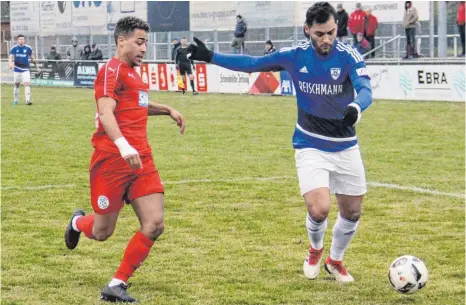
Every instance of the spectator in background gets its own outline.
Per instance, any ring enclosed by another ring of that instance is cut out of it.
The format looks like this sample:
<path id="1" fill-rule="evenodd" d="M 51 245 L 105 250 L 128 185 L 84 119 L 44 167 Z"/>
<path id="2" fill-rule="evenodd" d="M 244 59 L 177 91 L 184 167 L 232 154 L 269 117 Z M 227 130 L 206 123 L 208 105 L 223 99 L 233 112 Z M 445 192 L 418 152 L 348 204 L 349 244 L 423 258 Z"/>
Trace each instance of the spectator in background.
<path id="1" fill-rule="evenodd" d="M 264 55 L 272 54 L 273 53 L 277 51 L 274 47 L 272 42 L 270 41 L 272 40 L 267 40 L 265 44 L 265 50 Z"/>
<path id="2" fill-rule="evenodd" d="M 375 48 L 375 39 L 376 31 L 378 27 L 378 22 L 377 18 L 373 15 L 371 9 L 367 9 L 366 14 L 364 25 L 364 35 L 367 40 L 370 44 L 371 50 Z M 368 56 L 374 58 L 375 56 L 375 51 Z"/>
<path id="3" fill-rule="evenodd" d="M 84 47 L 84 51 L 83 51 L 81 56 L 81 60 L 89 60 L 90 55 L 91 53 L 91 49 L 89 45 L 87 45 Z"/>
<path id="4" fill-rule="evenodd" d="M 181 47 L 181 44 L 179 38 L 174 38 L 172 41 L 173 48 L 172 50 L 171 57 L 172 61 L 176 61 L 177 50 Z"/>
<path id="5" fill-rule="evenodd" d="M 72 42 L 72 47 L 70 47 L 67 51 L 67 58 L 70 60 L 78 60 L 81 58 L 82 54 L 82 49 L 78 47 L 78 42 L 77 38 L 73 37 Z"/>
<path id="6" fill-rule="evenodd" d="M 356 3 L 356 8 L 355 10 L 350 16 L 348 24 L 349 29 L 353 36 L 353 44 L 357 44 L 357 36 L 356 38 L 358 32 L 364 33 L 364 26 L 365 18 L 366 14 L 362 9 L 361 3 Z"/>
<path id="7" fill-rule="evenodd" d="M 103 56 L 102 52 L 95 43 L 93 43 L 91 49 L 91 51 L 89 55 L 89 60 L 103 60 Z"/>
<path id="8" fill-rule="evenodd" d="M 371 46 L 367 39 L 364 37 L 363 33 L 359 32 L 356 36 L 356 43 L 354 46 L 359 52 L 362 56 L 363 55 L 371 50 Z"/>
<path id="9" fill-rule="evenodd" d="M 460 35 L 462 47 L 462 52 L 460 56 L 464 57 L 465 55 L 465 1 L 461 1 L 458 7 L 457 18 L 457 23 Z"/>
<path id="10" fill-rule="evenodd" d="M 241 53 L 244 48 L 245 35 L 247 31 L 247 25 L 241 15 L 237 15 L 236 18 L 237 24 L 236 22 L 236 27 L 234 33 L 234 37 L 231 43 L 231 47 L 233 48 L 233 52 L 236 54 Z"/>
<path id="11" fill-rule="evenodd" d="M 418 58 L 418 55 L 416 47 L 416 29 L 417 25 L 416 24 L 418 20 L 418 14 L 417 9 L 413 6 L 411 1 L 405 1 L 405 11 L 403 21 L 403 25 L 405 29 L 407 43 L 406 41 L 406 55 L 403 59 L 407 59 L 411 57 Z"/>
<path id="12" fill-rule="evenodd" d="M 50 53 L 47 55 L 46 59 L 49 60 L 61 60 L 61 57 L 59 53 L 57 53 L 56 48 L 55 44 L 54 46 L 53 44 L 50 49 Z"/>
<path id="13" fill-rule="evenodd" d="M 341 3 L 340 2 L 337 6 L 337 40 L 339 41 L 343 41 L 343 37 L 346 37 L 348 34 L 348 29 L 347 31 L 348 25 L 348 14 L 343 7 Z"/>

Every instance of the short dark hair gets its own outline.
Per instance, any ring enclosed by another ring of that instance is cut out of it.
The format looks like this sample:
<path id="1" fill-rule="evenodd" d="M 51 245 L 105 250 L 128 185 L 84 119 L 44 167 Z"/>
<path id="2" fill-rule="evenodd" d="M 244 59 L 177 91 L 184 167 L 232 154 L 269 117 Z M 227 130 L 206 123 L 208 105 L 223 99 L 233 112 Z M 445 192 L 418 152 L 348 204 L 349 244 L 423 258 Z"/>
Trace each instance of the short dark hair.
<path id="1" fill-rule="evenodd" d="M 16 38 L 18 39 L 22 37 L 24 38 L 26 37 L 22 34 L 19 34 L 19 36 L 18 34 Z"/>
<path id="2" fill-rule="evenodd" d="M 336 12 L 332 5 L 327 2 L 318 2 L 314 4 L 307 10 L 306 15 L 306 24 L 310 27 L 315 23 L 316 23 L 320 24 L 325 23 L 329 20 L 332 15 L 335 20 L 337 20 Z"/>
<path id="3" fill-rule="evenodd" d="M 238 18 L 242 19 L 242 16 L 239 14 L 235 17 Z"/>
<path id="4" fill-rule="evenodd" d="M 123 35 L 124 36 L 125 36 L 135 31 L 135 29 L 140 29 L 146 31 L 144 32 L 149 32 L 150 30 L 148 23 L 141 19 L 136 17 L 128 16 L 129 17 L 124 17 L 118 20 L 114 32 L 115 43 L 118 44 L 118 37 Z"/>

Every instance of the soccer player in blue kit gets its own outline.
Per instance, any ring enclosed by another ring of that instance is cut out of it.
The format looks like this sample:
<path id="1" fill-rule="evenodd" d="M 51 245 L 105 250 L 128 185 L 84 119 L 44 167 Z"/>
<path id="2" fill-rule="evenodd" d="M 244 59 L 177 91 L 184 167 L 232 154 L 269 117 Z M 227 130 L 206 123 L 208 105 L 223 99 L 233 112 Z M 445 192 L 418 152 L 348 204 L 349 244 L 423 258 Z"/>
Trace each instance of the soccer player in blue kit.
<path id="1" fill-rule="evenodd" d="M 18 104 L 19 94 L 19 87 L 22 82 L 25 88 L 25 93 L 26 105 L 31 105 L 30 73 L 30 69 L 29 58 L 35 64 L 38 71 L 40 74 L 40 68 L 38 68 L 37 63 L 32 52 L 32 48 L 28 45 L 25 44 L 25 39 L 24 35 L 17 35 L 17 44 L 10 49 L 9 62 L 9 67 L 12 71 L 14 68 L 14 105 Z"/>
<path id="2" fill-rule="evenodd" d="M 282 49 L 267 56 L 257 57 L 242 55 L 226 55 L 209 51 L 202 42 L 195 38 L 196 45 L 192 43 L 187 50 L 191 59 L 209 62 L 235 71 L 252 72 L 283 69 L 289 72 L 296 88 L 298 117 L 293 139 L 298 177 L 301 193 L 307 207 L 306 226 L 310 241 L 309 253 L 304 261 L 303 270 L 306 278 L 315 279 L 319 274 L 323 251 L 323 242 L 331 202 L 329 193 L 335 193 L 338 202 L 339 212 L 333 231 L 333 238 L 329 255 L 325 261 L 325 269 L 339 282 L 353 282 L 353 278 L 342 263 L 343 256 L 359 224 L 363 196 L 366 192 L 365 173 L 356 136 L 355 124 L 361 119 L 361 113 L 372 103 L 372 93 L 368 73 L 362 56 L 350 45 L 336 41 L 337 27 L 335 10 L 328 2 L 317 2 L 307 10 L 304 31 L 310 40 L 295 47 Z"/>

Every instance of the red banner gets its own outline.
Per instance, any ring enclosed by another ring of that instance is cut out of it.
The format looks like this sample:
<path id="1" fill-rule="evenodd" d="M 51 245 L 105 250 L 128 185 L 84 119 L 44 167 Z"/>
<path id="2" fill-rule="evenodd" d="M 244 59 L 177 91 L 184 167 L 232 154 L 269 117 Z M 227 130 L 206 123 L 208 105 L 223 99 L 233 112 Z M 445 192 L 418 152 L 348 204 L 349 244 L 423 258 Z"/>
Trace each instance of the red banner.
<path id="1" fill-rule="evenodd" d="M 163 91 L 167 91 L 168 89 L 168 84 L 167 73 L 166 68 L 167 70 L 166 64 L 162 63 L 164 64 L 159 64 L 157 65 L 158 69 L 159 88 L 159 90 Z"/>
<path id="2" fill-rule="evenodd" d="M 207 87 L 207 69 L 206 64 L 196 64 L 196 74 L 197 90 L 200 92 L 207 92 L 208 88 Z"/>

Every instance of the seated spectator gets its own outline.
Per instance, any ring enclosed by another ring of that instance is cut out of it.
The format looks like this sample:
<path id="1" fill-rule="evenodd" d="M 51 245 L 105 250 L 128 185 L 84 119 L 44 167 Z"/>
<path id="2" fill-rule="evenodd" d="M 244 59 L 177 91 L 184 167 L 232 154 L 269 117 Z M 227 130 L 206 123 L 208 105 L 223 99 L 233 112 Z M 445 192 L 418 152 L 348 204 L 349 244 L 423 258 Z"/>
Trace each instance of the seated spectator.
<path id="1" fill-rule="evenodd" d="M 94 42 L 92 45 L 91 52 L 89 56 L 89 60 L 103 60 L 103 56 L 102 52 Z"/>
<path id="2" fill-rule="evenodd" d="M 86 45 L 84 48 L 83 52 L 81 56 L 81 60 L 89 60 L 89 57 L 91 53 L 91 50 L 89 45 Z"/>
<path id="3" fill-rule="evenodd" d="M 272 42 L 270 41 L 272 40 L 267 40 L 265 44 L 265 50 L 264 55 L 272 54 L 272 53 L 276 52 L 276 49 L 274 47 Z"/>
<path id="4" fill-rule="evenodd" d="M 354 46 L 359 52 L 362 55 L 370 51 L 371 50 L 371 46 L 370 44 L 361 32 L 358 32 L 356 36 L 356 43 Z"/>
<path id="5" fill-rule="evenodd" d="M 61 57 L 59 53 L 57 53 L 55 45 L 52 45 L 50 51 L 51 52 L 47 55 L 46 59 L 51 60 L 61 60 Z"/>

